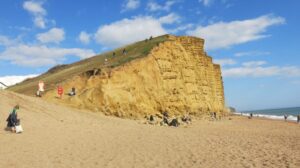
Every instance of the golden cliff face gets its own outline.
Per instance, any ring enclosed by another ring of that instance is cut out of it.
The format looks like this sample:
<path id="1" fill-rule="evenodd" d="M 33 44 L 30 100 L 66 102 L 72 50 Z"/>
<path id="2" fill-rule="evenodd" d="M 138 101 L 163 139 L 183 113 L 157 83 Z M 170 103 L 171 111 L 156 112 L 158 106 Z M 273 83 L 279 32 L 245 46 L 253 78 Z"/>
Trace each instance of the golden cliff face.
<path id="1" fill-rule="evenodd" d="M 102 67 L 100 75 L 85 75 L 77 76 L 63 83 L 62 84 L 66 91 L 70 91 L 73 86 L 77 89 L 77 95 L 72 97 L 64 96 L 62 100 L 55 98 L 56 91 L 50 91 L 45 95 L 46 99 L 62 102 L 76 107 L 89 109 L 95 111 L 102 111 L 110 115 L 115 115 L 121 117 L 129 117 L 136 118 L 145 116 L 147 114 L 153 114 L 166 111 L 174 115 L 180 115 L 188 113 L 198 116 L 202 116 L 212 112 L 224 113 L 224 96 L 223 85 L 220 66 L 212 63 L 212 58 L 206 55 L 203 48 L 204 40 L 193 37 L 181 37 L 169 36 L 170 40 L 160 44 L 152 50 L 147 57 L 135 60 L 111 70 Z"/>

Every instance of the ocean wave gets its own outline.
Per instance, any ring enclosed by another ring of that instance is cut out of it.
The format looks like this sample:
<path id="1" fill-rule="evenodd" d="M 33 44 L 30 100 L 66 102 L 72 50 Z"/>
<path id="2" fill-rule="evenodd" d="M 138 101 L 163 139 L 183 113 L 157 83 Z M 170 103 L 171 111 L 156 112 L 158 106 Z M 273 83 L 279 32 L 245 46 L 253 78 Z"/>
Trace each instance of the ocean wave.
<path id="1" fill-rule="evenodd" d="M 284 120 L 284 115 L 275 115 L 259 114 L 253 114 L 253 117 L 268 118 L 268 119 L 279 120 Z M 289 115 L 288 114 L 287 120 L 290 121 L 295 121 L 296 123 L 297 119 L 297 116 Z M 244 116 L 250 116 L 250 113 L 240 113 L 237 112 L 233 114 Z"/>

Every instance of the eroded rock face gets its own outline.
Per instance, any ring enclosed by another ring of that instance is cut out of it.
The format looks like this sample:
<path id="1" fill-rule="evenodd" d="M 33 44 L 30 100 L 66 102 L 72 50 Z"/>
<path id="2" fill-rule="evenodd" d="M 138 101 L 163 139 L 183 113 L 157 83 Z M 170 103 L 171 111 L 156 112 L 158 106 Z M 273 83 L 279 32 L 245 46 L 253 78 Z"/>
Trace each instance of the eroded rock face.
<path id="1" fill-rule="evenodd" d="M 67 91 L 76 86 L 77 95 L 73 97 L 64 96 L 63 100 L 54 99 L 56 91 L 51 91 L 46 94 L 46 98 L 65 103 L 77 107 L 90 109 L 94 111 L 102 111 L 110 115 L 115 115 L 121 117 L 131 117 L 136 118 L 145 116 L 147 114 L 153 114 L 165 111 L 172 115 L 180 115 L 188 113 L 198 116 L 202 116 L 207 114 L 212 111 L 220 114 L 224 114 L 224 98 L 223 85 L 220 66 L 212 63 L 212 58 L 207 56 L 203 48 L 204 40 L 199 38 L 191 37 L 181 37 L 169 36 L 170 40 L 160 44 L 152 50 L 150 54 L 146 57 L 132 61 L 122 66 L 112 69 L 101 69 L 101 75 L 96 75 L 87 77 L 86 75 L 75 77 L 62 84 Z"/>

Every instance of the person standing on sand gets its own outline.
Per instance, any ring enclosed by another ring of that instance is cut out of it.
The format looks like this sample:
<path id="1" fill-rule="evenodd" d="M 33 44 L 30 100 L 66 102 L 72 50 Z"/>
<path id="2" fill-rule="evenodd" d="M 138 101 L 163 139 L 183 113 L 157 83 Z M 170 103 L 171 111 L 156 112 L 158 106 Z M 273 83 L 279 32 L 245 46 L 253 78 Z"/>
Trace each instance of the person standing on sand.
<path id="1" fill-rule="evenodd" d="M 43 81 L 39 81 L 38 86 L 37 96 L 40 97 L 42 97 L 42 93 L 44 92 L 44 82 Z"/>
<path id="2" fill-rule="evenodd" d="M 10 128 L 12 132 L 15 132 L 15 127 L 19 121 L 19 119 L 17 117 L 17 110 L 19 110 L 19 105 L 16 105 L 10 113 L 6 121 L 7 121 L 7 128 Z"/>
<path id="3" fill-rule="evenodd" d="M 62 97 L 64 90 L 63 92 L 63 87 L 59 85 L 57 88 L 57 92 L 59 96 L 60 99 L 62 99 Z"/>
<path id="4" fill-rule="evenodd" d="M 252 119 L 253 115 L 251 112 L 248 118 L 251 119 Z"/>
<path id="5" fill-rule="evenodd" d="M 284 116 L 285 121 L 287 121 L 287 117 L 289 116 L 285 115 Z"/>
<path id="6" fill-rule="evenodd" d="M 300 113 L 297 117 L 297 123 L 300 123 Z"/>

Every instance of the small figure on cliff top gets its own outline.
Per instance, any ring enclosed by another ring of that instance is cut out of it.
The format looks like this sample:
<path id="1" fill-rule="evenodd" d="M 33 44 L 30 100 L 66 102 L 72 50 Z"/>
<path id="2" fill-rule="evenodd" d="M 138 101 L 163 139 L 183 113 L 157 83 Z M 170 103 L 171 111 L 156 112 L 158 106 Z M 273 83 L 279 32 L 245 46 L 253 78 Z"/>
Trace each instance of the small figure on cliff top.
<path id="1" fill-rule="evenodd" d="M 151 41 L 153 38 L 151 35 L 149 39 Z"/>

